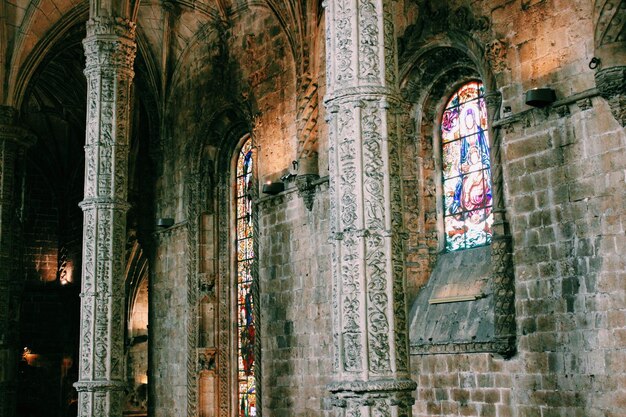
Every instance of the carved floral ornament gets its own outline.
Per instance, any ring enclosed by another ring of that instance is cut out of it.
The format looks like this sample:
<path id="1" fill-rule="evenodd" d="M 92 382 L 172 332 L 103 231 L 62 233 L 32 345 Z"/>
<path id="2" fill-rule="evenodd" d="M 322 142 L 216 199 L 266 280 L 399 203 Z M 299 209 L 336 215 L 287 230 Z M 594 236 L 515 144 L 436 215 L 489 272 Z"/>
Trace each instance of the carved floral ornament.
<path id="1" fill-rule="evenodd" d="M 122 37 L 134 40 L 136 35 L 136 24 L 128 19 L 117 17 L 96 16 L 91 18 L 87 23 L 87 38 L 100 35 Z"/>

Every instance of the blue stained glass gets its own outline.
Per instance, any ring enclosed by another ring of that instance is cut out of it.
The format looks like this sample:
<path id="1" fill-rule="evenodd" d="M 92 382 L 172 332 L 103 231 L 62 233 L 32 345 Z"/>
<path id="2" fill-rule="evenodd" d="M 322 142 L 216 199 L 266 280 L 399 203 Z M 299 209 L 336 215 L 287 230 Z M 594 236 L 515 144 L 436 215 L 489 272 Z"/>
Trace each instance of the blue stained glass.
<path id="1" fill-rule="evenodd" d="M 251 140 L 249 137 L 242 147 L 237 161 L 235 187 L 236 234 L 237 288 L 237 367 L 238 413 L 239 417 L 251 417 L 256 415 L 256 383 L 254 375 L 255 363 L 255 332 L 254 306 L 251 288 L 252 280 L 251 272 L 254 259 L 254 234 L 252 218 L 252 199 L 253 175 L 252 171 L 254 161 Z"/>
<path id="2" fill-rule="evenodd" d="M 461 86 L 450 99 L 442 116 L 441 128 L 443 192 L 445 243 L 446 251 L 451 251 L 474 247 L 489 243 L 491 239 L 493 217 L 491 213 L 492 200 L 490 154 L 486 107 L 484 97 L 484 85 L 478 81 L 472 81 Z"/>

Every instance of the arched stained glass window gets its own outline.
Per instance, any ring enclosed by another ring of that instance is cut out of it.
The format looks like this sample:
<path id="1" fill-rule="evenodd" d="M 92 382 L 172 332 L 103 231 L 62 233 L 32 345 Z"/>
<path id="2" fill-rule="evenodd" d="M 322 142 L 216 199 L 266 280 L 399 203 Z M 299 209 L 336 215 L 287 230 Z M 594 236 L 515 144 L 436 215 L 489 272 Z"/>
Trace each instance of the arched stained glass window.
<path id="1" fill-rule="evenodd" d="M 490 165 L 490 155 L 486 106 L 484 98 L 484 85 L 479 81 L 471 81 L 460 87 L 452 96 L 448 102 L 442 116 L 441 128 L 443 193 L 445 244 L 446 251 L 452 251 L 484 245 L 491 242 L 493 217 L 492 212 L 492 189 Z"/>
<path id="2" fill-rule="evenodd" d="M 238 156 L 236 168 L 236 254 L 237 304 L 236 308 L 237 322 L 237 358 L 238 416 L 243 417 L 250 417 L 256 415 L 256 392 L 254 372 L 255 368 L 255 322 L 253 312 L 252 281 L 252 268 L 255 260 L 252 206 L 252 182 L 253 152 L 250 138 L 248 138 L 243 145 Z"/>

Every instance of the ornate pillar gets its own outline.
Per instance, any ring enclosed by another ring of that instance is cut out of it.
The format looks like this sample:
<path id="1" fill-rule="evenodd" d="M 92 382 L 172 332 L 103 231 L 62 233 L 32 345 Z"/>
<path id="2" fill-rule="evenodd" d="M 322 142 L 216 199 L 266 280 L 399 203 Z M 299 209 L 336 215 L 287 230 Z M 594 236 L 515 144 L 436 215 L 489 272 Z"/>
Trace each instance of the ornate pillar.
<path id="1" fill-rule="evenodd" d="M 12 107 L 0 106 L 0 417 L 11 417 L 15 415 L 17 366 L 19 361 L 18 332 L 18 325 L 17 321 L 20 291 L 22 277 L 19 273 L 19 263 L 16 259 L 19 231 L 18 205 L 20 201 L 15 198 L 19 188 L 16 185 L 16 167 L 22 148 L 30 143 L 26 130 L 15 125 L 17 113 Z"/>
<path id="2" fill-rule="evenodd" d="M 606 99 L 615 118 L 622 126 L 626 126 L 626 0 L 594 0 L 594 30 L 595 58 L 599 60 L 595 77 L 597 87 L 602 97 Z"/>
<path id="3" fill-rule="evenodd" d="M 135 24 L 127 20 L 109 17 L 94 17 L 87 22 L 87 36 L 83 43 L 86 57 L 87 99 L 87 124 L 85 154 L 85 179 L 84 200 L 79 204 L 84 211 L 79 380 L 75 385 L 79 393 L 79 417 L 121 416 L 124 383 L 124 277 L 126 224 L 130 102 L 131 83 L 134 75 L 133 64 L 136 52 Z"/>
<path id="4" fill-rule="evenodd" d="M 501 143 L 502 137 L 500 130 L 493 127 L 500 110 L 502 99 L 500 91 L 490 91 L 485 96 L 489 122 L 489 135 L 490 139 L 493 210 L 494 221 L 492 227 L 493 231 L 491 247 L 491 273 L 494 298 L 494 326 L 495 348 L 497 352 L 506 357 L 510 357 L 514 353 L 516 336 L 514 274 L 512 238 L 506 214 L 504 195 L 504 186 L 502 162 L 502 148 Z"/>
<path id="5" fill-rule="evenodd" d="M 399 153 L 399 103 L 396 44 L 391 0 L 334 0 L 325 2 L 326 13 L 327 89 L 326 105 L 328 109 L 331 237 L 333 244 L 332 261 L 334 356 L 334 381 L 329 386 L 339 416 L 406 417 L 411 416 L 412 393 L 416 385 L 409 377 L 403 250 L 403 234 Z"/>

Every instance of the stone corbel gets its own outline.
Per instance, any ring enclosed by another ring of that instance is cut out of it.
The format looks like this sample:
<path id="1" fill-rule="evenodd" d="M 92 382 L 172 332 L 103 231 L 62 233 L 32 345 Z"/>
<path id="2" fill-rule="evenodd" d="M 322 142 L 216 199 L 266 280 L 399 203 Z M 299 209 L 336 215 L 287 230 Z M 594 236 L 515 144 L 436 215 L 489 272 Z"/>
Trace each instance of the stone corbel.
<path id="1" fill-rule="evenodd" d="M 617 66 L 598 70 L 595 74 L 596 85 L 601 95 L 608 103 L 612 113 L 616 120 L 624 127 L 626 127 L 626 65 L 622 66 Z"/>
<path id="2" fill-rule="evenodd" d="M 298 190 L 298 194 L 302 199 L 308 211 L 311 211 L 315 200 L 316 186 L 315 181 L 319 179 L 317 164 L 318 161 L 317 154 L 315 154 L 299 160 L 298 169 L 298 173 L 295 180 L 296 186 Z"/>

